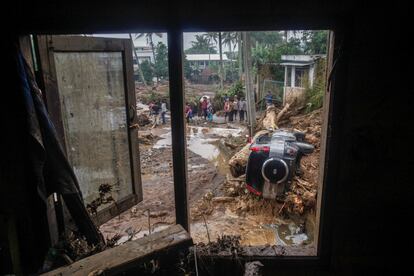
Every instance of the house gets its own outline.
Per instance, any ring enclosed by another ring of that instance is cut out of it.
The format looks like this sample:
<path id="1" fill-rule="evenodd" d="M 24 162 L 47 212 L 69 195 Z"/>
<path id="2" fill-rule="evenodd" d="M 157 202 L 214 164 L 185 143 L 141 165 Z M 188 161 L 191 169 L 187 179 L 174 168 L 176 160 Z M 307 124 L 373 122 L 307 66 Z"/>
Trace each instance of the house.
<path id="1" fill-rule="evenodd" d="M 138 46 L 135 46 L 135 50 L 140 64 L 144 61 L 147 60 L 151 62 L 152 63 L 154 63 L 154 56 L 152 50 L 150 46 L 142 45 Z M 136 64 L 136 60 L 135 55 L 134 53 L 134 64 Z"/>
<path id="2" fill-rule="evenodd" d="M 220 59 L 220 55 L 218 54 L 186 54 L 186 59 L 189 61 L 191 69 L 196 70 L 194 69 L 202 70 L 209 66 L 214 65 L 220 66 L 219 65 Z M 223 53 L 222 58 L 223 62 L 230 62 L 231 60 L 227 58 L 228 57 L 224 54 Z"/>
<path id="3" fill-rule="evenodd" d="M 284 84 L 284 102 L 291 102 L 295 97 L 303 101 L 305 97 L 305 89 L 307 86 L 312 87 L 315 79 L 315 67 L 319 59 L 324 59 L 327 57 L 324 55 L 282 55 L 280 65 L 284 66 L 285 71 Z"/>
<path id="4" fill-rule="evenodd" d="M 218 67 L 220 64 L 220 54 L 186 54 L 186 59 L 189 63 L 192 70 L 200 72 L 195 76 L 194 76 L 192 80 L 193 82 L 202 83 L 206 84 L 211 82 L 218 78 L 217 73 L 212 70 L 212 66 Z M 232 61 L 224 54 L 222 56 L 223 63 L 230 62 Z"/>

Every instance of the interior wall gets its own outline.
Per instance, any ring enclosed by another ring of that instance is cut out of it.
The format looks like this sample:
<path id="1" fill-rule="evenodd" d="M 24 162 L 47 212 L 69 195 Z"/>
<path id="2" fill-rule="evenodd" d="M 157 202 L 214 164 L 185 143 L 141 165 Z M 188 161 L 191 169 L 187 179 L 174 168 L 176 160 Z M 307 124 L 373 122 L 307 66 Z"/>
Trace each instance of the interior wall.
<path id="1" fill-rule="evenodd" d="M 88 3 L 34 1 L 27 6 L 15 11 L 16 17 L 7 23 L 15 27 L 15 32 L 66 33 L 92 32 L 165 30 L 179 26 L 187 30 L 207 28 L 225 30 L 235 26 L 241 29 L 329 28 L 342 30 L 344 34 L 336 73 L 342 75 L 337 84 L 342 87 L 335 96 L 341 103 L 338 107 L 338 116 L 332 127 L 335 131 L 338 152 L 331 162 L 334 174 L 326 196 L 331 204 L 328 218 L 323 222 L 330 225 L 329 232 L 324 233 L 322 239 L 332 237 L 328 266 L 310 267 L 298 265 L 293 268 L 278 268 L 269 261 L 264 268 L 270 275 L 276 271 L 281 275 L 341 275 L 395 272 L 401 265 L 405 255 L 402 249 L 411 238 L 400 237 L 409 223 L 409 192 L 411 184 L 408 172 L 413 166 L 412 158 L 408 155 L 410 137 L 407 133 L 412 106 L 405 96 L 410 90 L 408 73 L 399 63 L 407 59 L 403 55 L 408 52 L 408 33 L 403 30 L 411 10 L 394 2 L 371 5 L 357 1 L 308 1 L 300 0 L 282 1 L 258 0 L 247 4 L 241 1 L 130 1 L 129 5 L 118 2 L 94 4 Z M 19 123 L 20 110 L 13 108 L 7 116 L 8 124 L 3 125 L 4 132 L 16 138 L 22 132 L 11 123 Z M 7 185 L 22 185 L 25 180 L 21 177 L 13 179 L 3 177 L 1 182 Z M 13 146 L 5 148 L 9 155 L 21 151 L 19 142 L 10 140 Z M 27 168 L 19 168 L 19 160 L 12 160 L 20 175 L 29 175 Z M 17 97 L 8 104 L 17 108 Z M 398 13 L 397 20 L 391 16 Z"/>

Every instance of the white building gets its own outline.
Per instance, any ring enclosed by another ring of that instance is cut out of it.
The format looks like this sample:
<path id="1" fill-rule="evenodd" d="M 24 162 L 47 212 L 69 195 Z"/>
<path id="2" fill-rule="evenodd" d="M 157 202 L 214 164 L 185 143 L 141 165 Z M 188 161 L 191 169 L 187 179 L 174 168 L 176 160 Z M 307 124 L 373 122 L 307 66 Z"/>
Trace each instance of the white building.
<path id="1" fill-rule="evenodd" d="M 150 46 L 143 45 L 141 46 L 135 46 L 136 53 L 138 57 L 139 64 L 146 60 L 152 62 L 150 63 L 154 63 L 154 56 L 152 50 Z M 135 56 L 135 53 L 133 53 L 133 56 L 134 70 L 136 70 L 138 69 Z"/>
<path id="2" fill-rule="evenodd" d="M 186 54 L 186 58 L 189 62 L 192 69 L 197 69 L 202 70 L 211 65 L 219 65 L 220 59 L 220 55 L 218 54 Z M 231 61 L 231 60 L 227 58 L 226 54 L 223 54 L 222 57 L 223 62 L 227 62 Z"/>
<path id="3" fill-rule="evenodd" d="M 315 79 L 315 66 L 318 60 L 327 56 L 323 55 L 282 55 L 281 60 L 281 65 L 285 67 L 284 88 L 284 102 L 291 102 L 295 98 L 304 99 L 305 95 L 305 87 L 306 81 L 310 87 L 312 87 Z"/>

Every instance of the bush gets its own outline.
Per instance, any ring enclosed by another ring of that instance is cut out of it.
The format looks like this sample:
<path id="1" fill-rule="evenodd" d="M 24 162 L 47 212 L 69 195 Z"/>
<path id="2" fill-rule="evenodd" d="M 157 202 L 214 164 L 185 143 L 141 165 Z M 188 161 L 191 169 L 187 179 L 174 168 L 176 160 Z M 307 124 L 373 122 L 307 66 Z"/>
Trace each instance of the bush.
<path id="1" fill-rule="evenodd" d="M 320 59 L 315 66 L 316 66 L 315 71 L 316 77 L 313 84 L 313 87 L 309 87 L 309 83 L 305 82 L 305 88 L 307 103 L 307 112 L 310 112 L 314 110 L 322 107 L 326 86 L 326 63 L 325 59 Z M 309 78 L 304 78 L 307 79 Z"/>
<path id="2" fill-rule="evenodd" d="M 154 69 L 152 63 L 147 60 L 144 60 L 140 65 L 142 71 L 146 82 L 150 84 L 154 83 L 153 82 L 154 73 Z M 138 73 L 139 80 L 142 81 L 140 76 Z"/>
<path id="3" fill-rule="evenodd" d="M 214 110 L 222 110 L 224 106 L 224 101 L 225 97 L 233 98 L 236 96 L 239 100 L 241 97 L 245 97 L 245 93 L 243 84 L 241 81 L 237 81 L 227 90 L 219 90 L 214 97 L 212 102 Z"/>

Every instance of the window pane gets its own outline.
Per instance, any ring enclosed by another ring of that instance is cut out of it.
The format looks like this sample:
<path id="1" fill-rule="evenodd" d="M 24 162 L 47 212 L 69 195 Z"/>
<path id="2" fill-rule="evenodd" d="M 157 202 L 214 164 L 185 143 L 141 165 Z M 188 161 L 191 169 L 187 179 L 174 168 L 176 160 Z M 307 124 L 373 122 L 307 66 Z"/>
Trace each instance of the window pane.
<path id="1" fill-rule="evenodd" d="M 115 201 L 119 200 L 132 193 L 130 161 L 125 103 L 125 97 L 122 52 L 89 52 L 87 53 L 55 53 L 54 57 L 60 94 L 60 99 L 62 110 L 62 116 L 65 132 L 65 140 L 68 157 L 78 179 L 86 204 L 99 197 L 99 186 L 103 184 L 113 185 L 111 193 Z"/>

